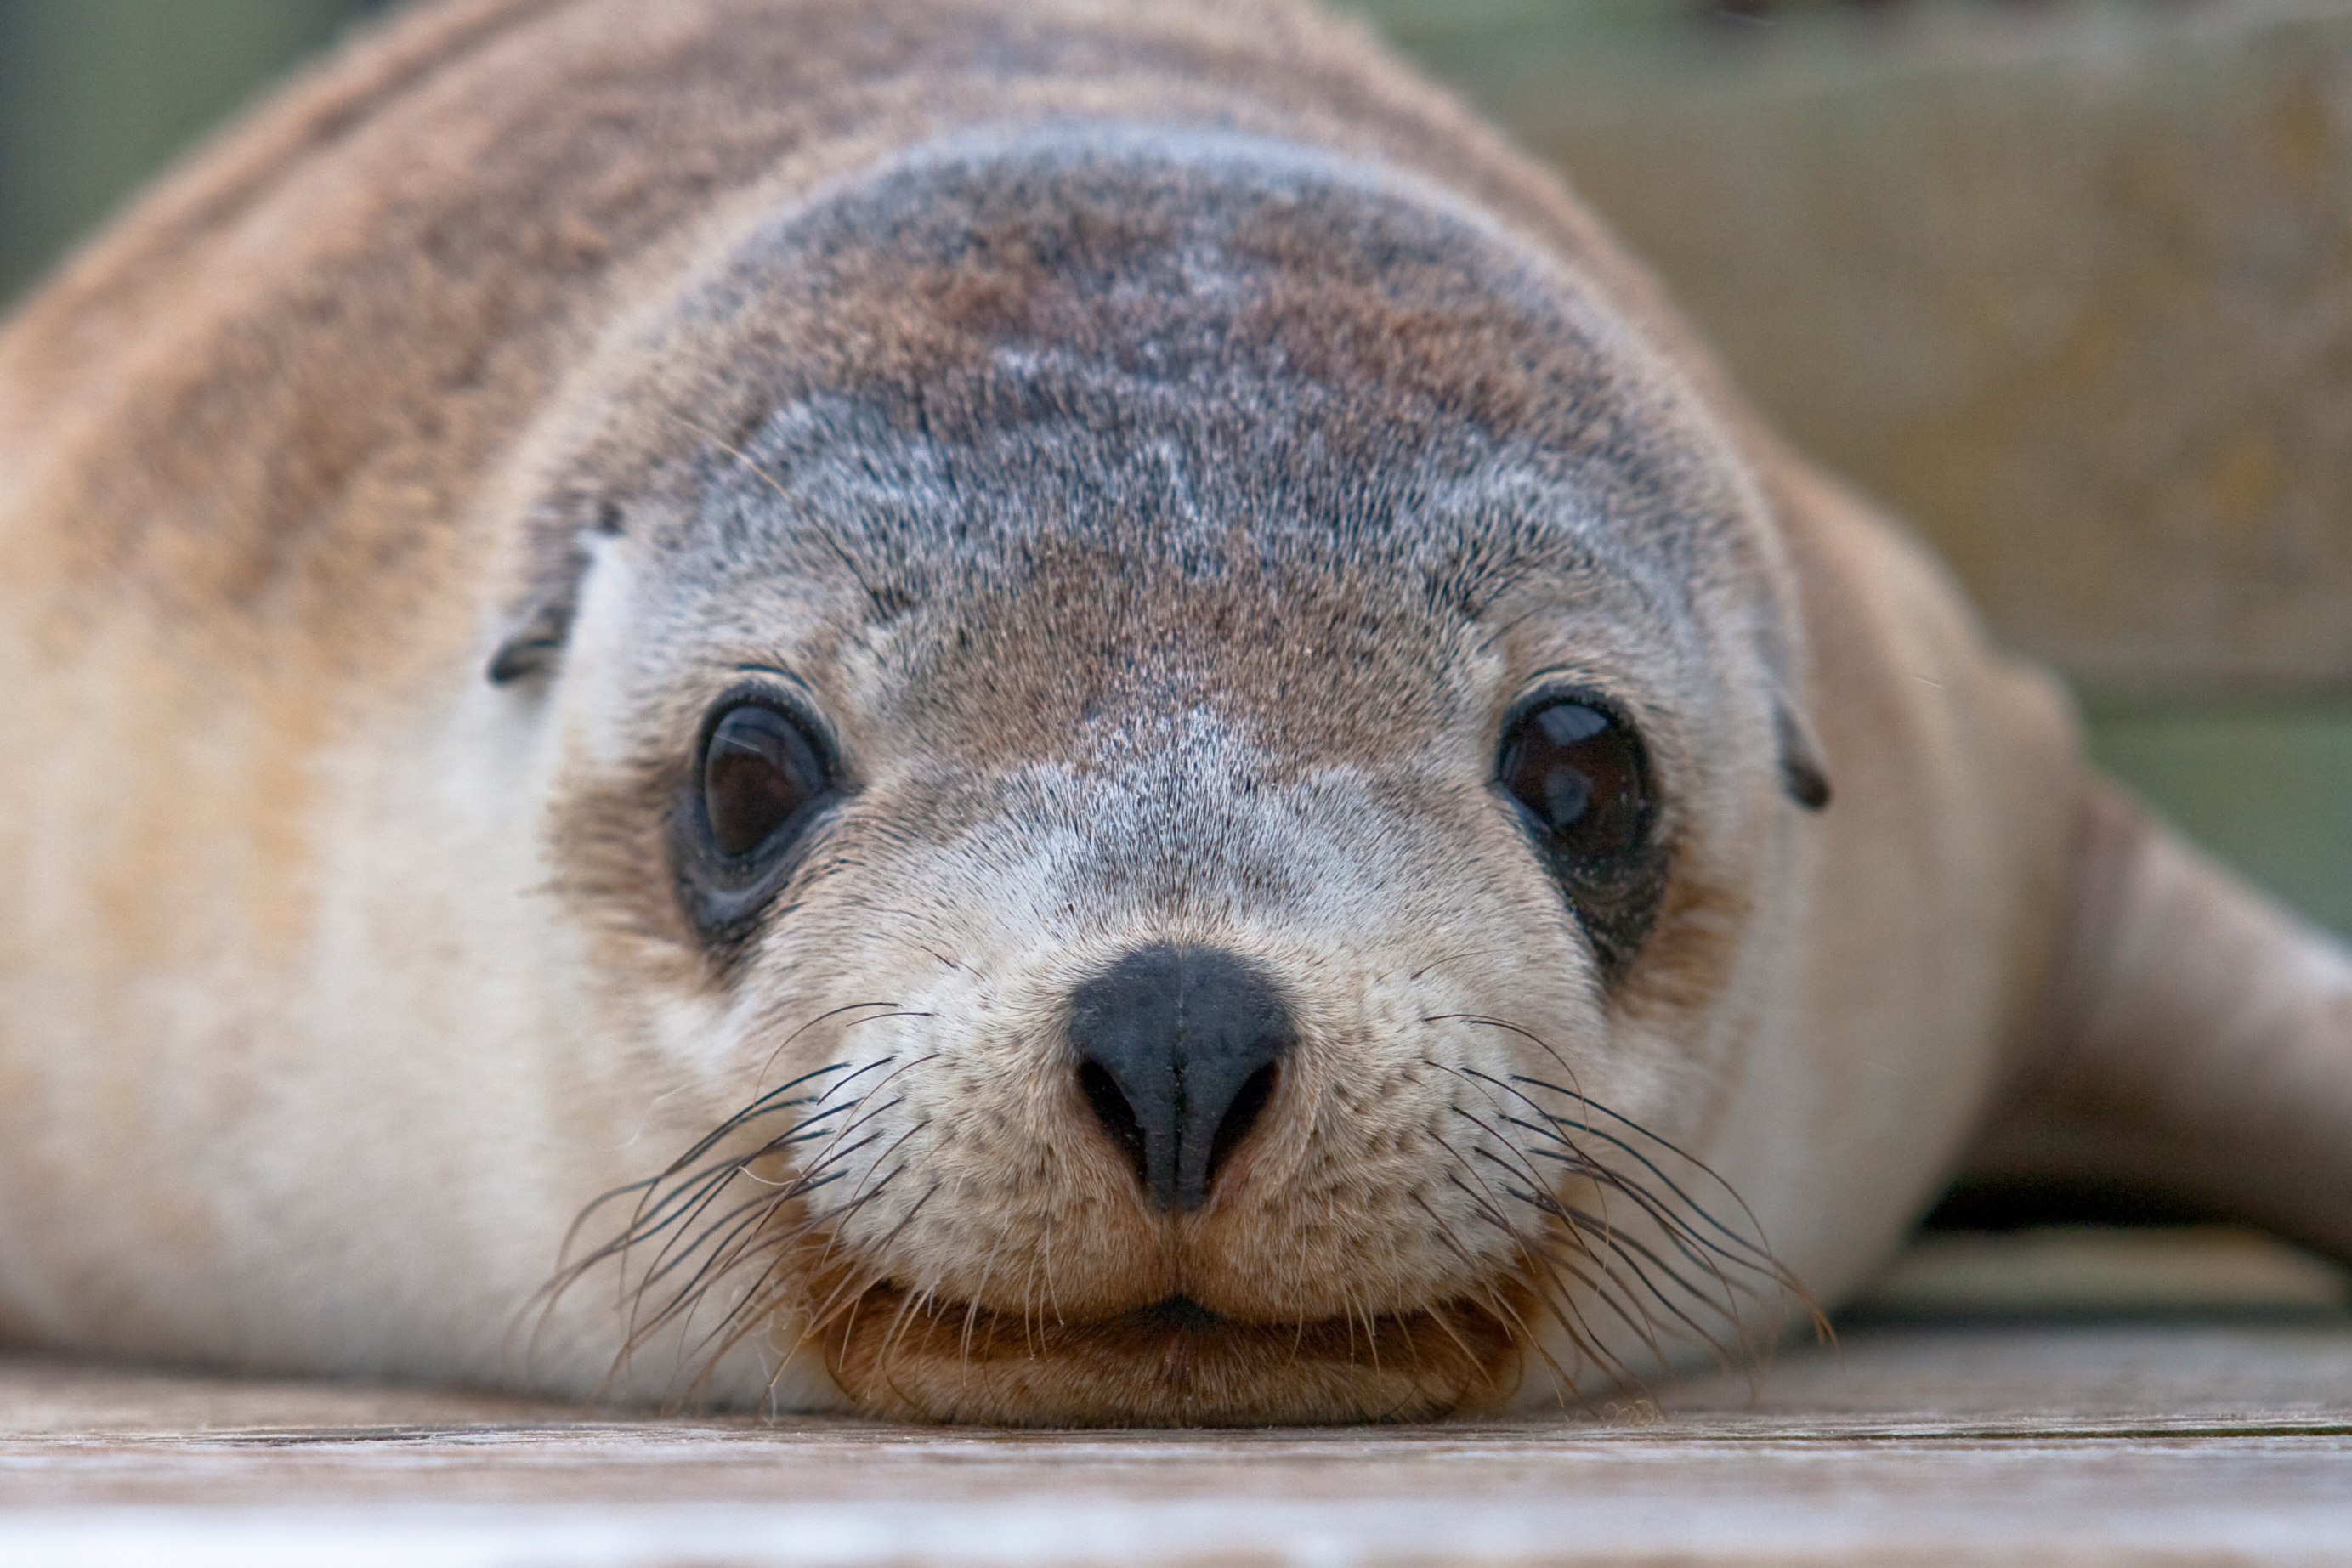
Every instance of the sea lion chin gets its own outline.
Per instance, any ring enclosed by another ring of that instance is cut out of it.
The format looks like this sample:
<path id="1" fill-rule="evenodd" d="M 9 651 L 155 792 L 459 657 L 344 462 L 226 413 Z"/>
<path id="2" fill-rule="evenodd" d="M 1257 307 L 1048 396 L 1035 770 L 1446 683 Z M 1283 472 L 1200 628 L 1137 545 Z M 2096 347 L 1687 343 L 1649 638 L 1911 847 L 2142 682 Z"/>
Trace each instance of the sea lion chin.
<path id="1" fill-rule="evenodd" d="M 2191 859 L 2085 775 L 2054 688 L 1991 652 L 1932 565 L 1776 444 L 1566 193 L 1349 28 L 1299 7 L 754 0 L 454 0 L 405 13 L 174 177 L 38 295 L 0 336 L 0 724 L 42 739 L 0 757 L 0 862 L 24 870 L 0 913 L 0 1332 L 47 1345 L 248 1367 L 475 1381 L 565 1394 L 1019 1424 L 1360 1421 L 1570 1404 L 1700 1357 L 1748 1358 L 1865 1278 L 2007 1103 L 1989 1150 L 2120 1169 L 2185 1128 L 2166 1177 L 2339 1249 L 2352 1221 L 2297 1193 L 2342 1176 L 2345 1092 L 2136 1097 L 2123 1089 L 2208 1076 L 2210 1040 L 2325 1071 L 2343 1047 L 2352 967 Z M 2302 1180 L 2246 1177 L 2244 1127 L 2295 1141 Z M 2190 974 L 2164 955 L 2220 946 L 2233 972 Z"/>

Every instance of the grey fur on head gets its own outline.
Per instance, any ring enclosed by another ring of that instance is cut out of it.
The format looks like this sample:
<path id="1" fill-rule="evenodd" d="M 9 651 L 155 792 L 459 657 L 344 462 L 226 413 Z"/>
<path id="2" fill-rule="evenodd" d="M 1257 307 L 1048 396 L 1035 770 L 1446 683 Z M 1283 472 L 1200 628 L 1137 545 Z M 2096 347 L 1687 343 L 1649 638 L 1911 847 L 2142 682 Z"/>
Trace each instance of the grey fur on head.
<path id="1" fill-rule="evenodd" d="M 688 599 L 719 586 L 855 579 L 875 626 L 928 608 L 1019 603 L 1041 557 L 1095 556 L 1116 577 L 1345 580 L 1352 616 L 1394 612 L 1372 636 L 1383 658 L 1414 645 L 1441 664 L 1457 651 L 1431 643 L 1431 620 L 1473 625 L 1507 585 L 1537 573 L 1612 599 L 1668 642 L 1690 621 L 1688 593 L 1738 584 L 1769 659 L 1783 638 L 1770 573 L 1755 571 L 1755 507 L 1679 381 L 1607 319 L 1582 308 L 1556 266 L 1481 214 L 1402 176 L 1276 141 L 1192 131 L 1068 127 L 919 148 L 760 225 L 646 336 L 646 375 L 612 398 L 606 433 L 551 489 L 580 498 L 545 509 L 539 580 L 490 669 L 508 681 L 551 663 L 590 556 L 575 540 L 581 511 L 656 544 Z M 1818 806 L 1820 769 L 1799 717 L 1782 723 L 1792 795 Z M 1082 620 L 1071 625 L 1070 665 L 1089 664 Z M 960 627 L 966 653 L 987 630 Z"/>

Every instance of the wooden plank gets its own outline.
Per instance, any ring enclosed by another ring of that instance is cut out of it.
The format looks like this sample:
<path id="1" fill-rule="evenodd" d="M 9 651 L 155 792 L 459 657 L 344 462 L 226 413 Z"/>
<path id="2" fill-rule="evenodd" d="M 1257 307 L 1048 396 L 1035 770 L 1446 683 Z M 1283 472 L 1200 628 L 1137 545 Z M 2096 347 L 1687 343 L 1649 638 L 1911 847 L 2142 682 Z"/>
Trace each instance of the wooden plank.
<path id="1" fill-rule="evenodd" d="M 2341 1272 L 2242 1235 L 1934 1239 L 1835 1344 L 1790 1351 L 1757 1383 L 1738 1372 L 1700 1378 L 1568 1417 L 1412 1427 L 1202 1432 L 1024 1433 L 909 1428 L 840 1420 L 645 1419 L 441 1391 L 233 1380 L 0 1359 L 0 1563 L 1438 1563 L 2337 1562 L 2352 1535 L 2352 1327 Z"/>
<path id="2" fill-rule="evenodd" d="M 2279 1409 L 2132 1416 L 1795 1414 L 1769 1404 L 1687 1412 L 1671 1420 L 1524 1423 L 1419 1429 L 1073 1435 L 920 1431 L 832 1423 L 610 1422 L 17 1437 L 0 1443 L 0 1558 L 47 1563 L 129 1561 L 133 1552 L 175 1562 L 1024 1563 L 1573 1563 L 1708 1559 L 1735 1562 L 2085 1562 L 2324 1561 L 2352 1535 L 2352 1412 L 2343 1407 L 2352 1335 L 2289 1330 L 2052 1330 L 1937 1345 L 1906 1330 L 1857 1334 L 1839 1372 L 1825 1353 L 1796 1357 L 1815 1399 L 1886 1357 L 1911 1368 L 1924 1395 L 1998 1364 L 2129 1392 L 2223 1360 L 2273 1387 L 2326 1379 L 2340 1397 Z M 2043 1393 L 1996 1376 L 2011 1399 Z"/>

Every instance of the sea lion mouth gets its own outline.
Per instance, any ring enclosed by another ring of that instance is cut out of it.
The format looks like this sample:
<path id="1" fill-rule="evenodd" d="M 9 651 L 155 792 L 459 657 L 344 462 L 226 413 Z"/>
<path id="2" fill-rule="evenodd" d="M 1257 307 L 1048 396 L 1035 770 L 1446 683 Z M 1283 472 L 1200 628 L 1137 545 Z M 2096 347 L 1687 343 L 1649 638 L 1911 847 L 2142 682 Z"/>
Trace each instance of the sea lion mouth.
<path id="1" fill-rule="evenodd" d="M 1181 1293 L 1177 1293 L 1131 1314 L 1164 1327 L 1187 1333 L 1203 1333 L 1221 1326 L 1228 1321 L 1222 1315 L 1198 1303 Z"/>
<path id="2" fill-rule="evenodd" d="M 873 1285 L 819 1337 L 829 1369 L 843 1389 L 872 1414 L 910 1419 L 1012 1425 L 1253 1426 L 1432 1419 L 1497 1404 L 1517 1385 L 1523 1364 L 1507 1302 L 1458 1300 L 1411 1312 L 1270 1322 L 1227 1317 L 1181 1293 L 1092 1322 L 1067 1322 L 1046 1302 L 1026 1314 L 927 1298 L 894 1283 Z"/>

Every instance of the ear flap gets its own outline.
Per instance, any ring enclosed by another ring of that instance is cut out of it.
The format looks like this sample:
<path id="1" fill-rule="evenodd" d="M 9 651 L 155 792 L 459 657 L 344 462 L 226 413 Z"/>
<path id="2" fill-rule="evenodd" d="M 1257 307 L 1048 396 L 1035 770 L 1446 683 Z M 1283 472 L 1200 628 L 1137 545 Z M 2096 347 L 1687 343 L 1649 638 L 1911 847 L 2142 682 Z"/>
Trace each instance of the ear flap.
<path id="1" fill-rule="evenodd" d="M 535 596 L 521 608 L 508 635 L 502 639 L 487 666 L 486 674 L 491 684 L 502 685 L 551 673 L 559 664 L 576 611 L 577 592 L 566 591 L 548 596 Z"/>
<path id="2" fill-rule="evenodd" d="M 592 533 L 612 535 L 619 532 L 617 511 L 608 505 L 599 508 L 593 528 L 535 528 L 537 564 L 530 573 L 530 586 L 509 617 L 508 629 L 485 669 L 490 683 L 502 685 L 551 674 L 559 666 L 577 611 L 582 584 L 593 559 L 588 543 Z"/>
<path id="3" fill-rule="evenodd" d="M 1795 802 L 1809 810 L 1821 811 L 1832 800 L 1832 789 L 1823 762 L 1821 744 L 1809 721 L 1784 689 L 1776 683 L 1773 693 L 1775 729 L 1783 789 Z"/>

